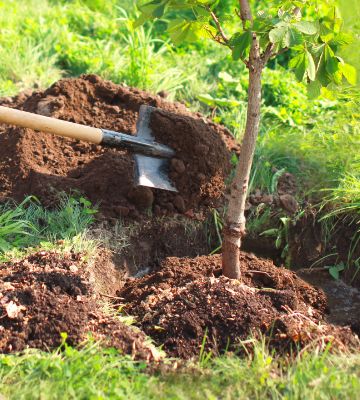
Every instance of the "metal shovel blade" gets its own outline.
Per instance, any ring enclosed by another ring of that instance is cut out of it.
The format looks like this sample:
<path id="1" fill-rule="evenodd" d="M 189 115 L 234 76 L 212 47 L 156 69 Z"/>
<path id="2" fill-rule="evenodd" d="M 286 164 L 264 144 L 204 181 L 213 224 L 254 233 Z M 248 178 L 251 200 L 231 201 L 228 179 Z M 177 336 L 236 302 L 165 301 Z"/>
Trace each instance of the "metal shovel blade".
<path id="1" fill-rule="evenodd" d="M 137 154 L 134 156 L 135 162 L 135 181 L 137 185 L 150 187 L 170 191 L 177 192 L 177 190 L 170 180 L 168 175 L 169 167 L 169 161 L 166 159 L 151 157 Z"/>
<path id="2" fill-rule="evenodd" d="M 169 158 L 160 158 L 147 155 L 136 154 L 134 155 L 135 165 L 135 181 L 137 185 L 144 186 L 176 192 L 178 191 L 169 178 Z M 140 108 L 137 124 L 137 137 L 153 141 L 154 139 L 150 126 L 151 113 L 156 109 L 150 106 L 142 105 Z"/>

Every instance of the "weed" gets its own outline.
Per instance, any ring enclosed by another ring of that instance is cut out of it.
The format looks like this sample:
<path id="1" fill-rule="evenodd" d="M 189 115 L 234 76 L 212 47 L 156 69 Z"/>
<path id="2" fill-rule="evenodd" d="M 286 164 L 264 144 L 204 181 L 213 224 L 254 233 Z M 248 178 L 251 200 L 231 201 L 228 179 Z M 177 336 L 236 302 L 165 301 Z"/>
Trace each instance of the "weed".
<path id="1" fill-rule="evenodd" d="M 341 272 L 345 269 L 345 265 L 344 262 L 341 262 L 338 264 L 326 267 L 324 268 L 328 268 L 329 272 L 329 273 L 335 280 L 339 280 L 340 276 L 340 272 Z"/>
<path id="2" fill-rule="evenodd" d="M 209 363 L 213 355 L 211 351 L 206 351 L 206 344 L 208 337 L 208 331 L 206 327 L 205 331 L 201 346 L 199 356 L 199 365 L 201 368 L 205 368 Z"/>
<path id="3" fill-rule="evenodd" d="M 288 217 L 279 217 L 279 226 L 276 228 L 271 228 L 264 231 L 259 236 L 271 237 L 275 237 L 275 249 L 282 249 L 281 258 L 285 261 L 285 265 L 290 268 L 291 264 L 289 249 L 289 230 L 292 223 L 294 222 L 292 218 Z"/>
<path id="4" fill-rule="evenodd" d="M 252 208 L 247 218 L 247 230 L 250 235 L 253 236 L 260 234 L 268 227 L 271 220 L 271 208 L 266 206 L 265 204 L 259 204 L 256 208 Z"/>

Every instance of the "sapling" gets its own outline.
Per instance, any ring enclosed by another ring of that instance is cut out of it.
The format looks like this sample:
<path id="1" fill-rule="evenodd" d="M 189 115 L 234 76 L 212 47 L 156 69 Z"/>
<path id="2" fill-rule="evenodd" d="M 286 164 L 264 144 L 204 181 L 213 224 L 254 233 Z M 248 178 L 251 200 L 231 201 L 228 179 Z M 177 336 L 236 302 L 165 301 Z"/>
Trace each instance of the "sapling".
<path id="1" fill-rule="evenodd" d="M 351 42 L 351 35 L 342 32 L 342 21 L 336 7 L 330 7 L 326 0 L 315 2 L 303 0 L 274 1 L 275 6 L 262 10 L 260 5 L 253 5 L 247 0 L 234 1 L 234 13 L 223 20 L 218 16 L 219 0 L 139 0 L 137 5 L 141 13 L 135 24 L 138 25 L 168 15 L 172 18 L 167 29 L 174 43 L 179 44 L 188 41 L 195 41 L 207 38 L 229 49 L 232 53 L 233 60 L 243 62 L 248 69 L 249 77 L 246 126 L 244 132 L 239 160 L 230 189 L 230 199 L 228 204 L 223 233 L 222 260 L 223 274 L 229 278 L 240 279 L 241 275 L 240 254 L 241 240 L 245 233 L 246 222 L 245 213 L 245 205 L 248 192 L 249 180 L 257 138 L 259 132 L 262 84 L 262 73 L 268 62 L 286 52 L 290 52 L 290 61 L 287 67 L 293 70 L 298 81 L 307 85 L 309 97 L 314 98 L 320 95 L 322 88 L 332 89 L 333 85 L 339 85 L 346 82 L 352 85 L 356 83 L 356 70 L 339 56 L 339 49 Z M 322 9 L 326 9 L 328 13 L 322 14 Z"/>

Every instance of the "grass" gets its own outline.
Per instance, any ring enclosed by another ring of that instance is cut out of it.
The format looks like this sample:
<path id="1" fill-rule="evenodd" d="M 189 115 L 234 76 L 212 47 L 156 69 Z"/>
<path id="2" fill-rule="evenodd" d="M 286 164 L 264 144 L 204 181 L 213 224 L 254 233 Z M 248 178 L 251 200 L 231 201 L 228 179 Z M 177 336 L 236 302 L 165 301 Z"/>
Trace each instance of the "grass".
<path id="1" fill-rule="evenodd" d="M 256 344 L 254 354 L 248 358 L 240 358 L 230 355 L 208 360 L 205 365 L 191 364 L 178 370 L 171 367 L 176 364 L 169 361 L 167 372 L 157 372 L 149 374 L 146 370 L 146 363 L 135 362 L 111 349 L 105 350 L 90 342 L 81 350 L 67 347 L 61 351 L 47 353 L 31 350 L 21 355 L 0 355 L 0 393 L 7 399 L 166 399 L 330 399 L 358 399 L 360 387 L 360 356 L 356 354 L 337 355 L 325 353 L 305 353 L 297 358 L 289 365 L 287 360 L 274 358 L 263 346 L 260 342 Z"/>
<path id="2" fill-rule="evenodd" d="M 75 198 L 64 195 L 60 195 L 59 204 L 52 210 L 48 210 L 42 207 L 36 198 L 30 197 L 24 200 L 21 204 L 17 205 L 11 202 L 6 203 L 0 206 L 0 261 L 5 261 L 15 257 L 19 257 L 38 248 L 49 250 L 55 249 L 63 251 L 68 251 L 72 250 L 86 253 L 90 252 L 96 248 L 96 242 L 87 238 L 87 230 L 94 221 L 94 214 L 96 211 L 88 200 L 82 197 Z"/>

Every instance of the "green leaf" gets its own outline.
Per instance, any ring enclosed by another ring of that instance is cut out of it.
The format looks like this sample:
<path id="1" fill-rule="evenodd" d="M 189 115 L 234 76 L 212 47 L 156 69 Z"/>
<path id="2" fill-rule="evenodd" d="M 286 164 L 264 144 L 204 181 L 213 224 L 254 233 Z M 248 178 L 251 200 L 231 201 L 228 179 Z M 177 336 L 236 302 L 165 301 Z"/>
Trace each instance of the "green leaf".
<path id="1" fill-rule="evenodd" d="M 244 28 L 245 30 L 249 30 L 252 26 L 252 21 L 248 19 L 246 20 L 245 21 Z"/>
<path id="2" fill-rule="evenodd" d="M 300 21 L 293 24 L 293 26 L 299 31 L 305 34 L 310 35 L 314 35 L 317 33 L 318 33 L 319 28 L 317 23 L 316 22 L 304 21 Z"/>
<path id="3" fill-rule="evenodd" d="M 302 58 L 302 61 L 300 62 L 295 70 L 295 75 L 298 81 L 301 82 L 303 81 L 307 67 L 306 59 L 304 55 Z"/>
<path id="4" fill-rule="evenodd" d="M 326 25 L 322 23 L 321 25 L 320 23 L 320 37 L 323 42 L 327 43 L 333 39 L 334 37 L 334 32 Z"/>
<path id="5" fill-rule="evenodd" d="M 268 34 L 264 34 L 262 35 L 258 34 L 259 40 L 259 42 L 261 49 L 266 49 L 269 43 L 270 43 L 269 39 L 269 35 Z"/>
<path id="6" fill-rule="evenodd" d="M 136 28 L 137 28 L 142 25 L 147 21 L 150 19 L 152 19 L 153 18 L 145 14 L 141 14 L 133 23 L 133 27 Z"/>
<path id="7" fill-rule="evenodd" d="M 312 81 L 314 81 L 316 77 L 316 68 L 314 60 L 310 52 L 306 50 L 305 55 L 306 53 L 307 61 L 307 66 L 306 70 L 308 78 Z"/>
<path id="8" fill-rule="evenodd" d="M 153 0 L 149 2 L 138 2 L 137 5 L 142 14 L 137 18 L 134 23 L 134 29 L 144 24 L 147 20 L 151 20 L 155 18 L 161 18 L 164 14 L 168 4 L 167 0 Z"/>
<path id="9" fill-rule="evenodd" d="M 180 44 L 184 42 L 193 42 L 201 38 L 207 37 L 211 37 L 211 32 L 214 33 L 214 28 L 207 24 L 202 22 L 182 20 L 178 19 L 170 23 L 168 27 L 168 31 L 171 38 L 176 45 Z"/>
<path id="10" fill-rule="evenodd" d="M 328 45 L 324 46 L 324 49 L 320 56 L 317 69 L 316 79 L 320 82 L 322 86 L 326 87 L 331 81 L 330 77 L 326 69 L 326 50 L 327 46 Z"/>
<path id="11" fill-rule="evenodd" d="M 161 18 L 164 14 L 166 6 L 165 2 L 164 4 L 162 4 L 153 11 L 152 16 L 156 18 Z"/>
<path id="12" fill-rule="evenodd" d="M 259 16 L 259 17 L 255 19 L 253 24 L 252 31 L 255 32 L 260 35 L 264 34 L 268 34 L 265 36 L 268 36 L 269 31 L 274 27 L 273 22 L 268 18 L 263 18 Z"/>
<path id="13" fill-rule="evenodd" d="M 269 38 L 271 42 L 272 43 L 276 44 L 278 43 L 282 43 L 288 31 L 288 26 L 283 24 L 280 24 L 277 26 L 269 32 Z"/>
<path id="14" fill-rule="evenodd" d="M 292 47 L 301 44 L 303 40 L 301 33 L 296 29 L 291 26 L 291 24 L 283 22 L 279 22 L 275 27 L 275 28 L 270 31 L 269 36 L 270 41 L 275 44 L 279 43 L 283 47 Z"/>
<path id="15" fill-rule="evenodd" d="M 336 46 L 344 46 L 352 43 L 354 39 L 352 35 L 344 32 L 339 32 L 330 42 L 331 45 Z"/>
<path id="16" fill-rule="evenodd" d="M 232 52 L 232 56 L 234 60 L 237 60 L 246 56 L 248 50 L 250 49 L 252 40 L 252 32 L 248 31 L 246 31 L 241 34 L 231 38 L 230 43 L 231 46 L 234 46 Z"/>
<path id="17" fill-rule="evenodd" d="M 318 81 L 312 81 L 314 82 L 310 82 L 307 86 L 307 94 L 309 99 L 314 99 L 320 96 L 321 92 L 321 88 L 322 86 L 320 82 Z"/>
<path id="18" fill-rule="evenodd" d="M 340 64 L 340 68 L 343 75 L 348 82 L 348 83 L 352 85 L 356 85 L 357 81 L 357 72 L 355 68 L 351 65 L 347 64 Z"/>
<path id="19" fill-rule="evenodd" d="M 276 240 L 275 243 L 275 245 L 276 249 L 280 249 L 282 244 L 282 237 L 283 236 L 279 235 Z"/>
<path id="20" fill-rule="evenodd" d="M 202 102 L 207 105 L 211 107 L 217 106 L 228 107 L 236 107 L 242 104 L 238 101 L 232 99 L 220 98 L 214 98 L 209 94 L 205 94 L 203 95 L 198 95 L 197 98 Z"/>
<path id="21" fill-rule="evenodd" d="M 269 229 L 262 232 L 259 236 L 272 237 L 277 237 L 279 233 L 279 229 L 277 228 L 271 228 L 273 229 Z"/>
<path id="22" fill-rule="evenodd" d="M 326 61 L 326 70 L 330 75 L 334 74 L 338 71 L 339 67 L 339 60 L 335 57 L 329 57 Z"/>
<path id="23" fill-rule="evenodd" d="M 302 35 L 296 29 L 290 28 L 286 34 L 283 41 L 283 46 L 286 47 L 292 47 L 301 44 L 303 41 Z"/>
<path id="24" fill-rule="evenodd" d="M 329 268 L 329 272 L 332 277 L 337 280 L 340 278 L 340 274 L 339 273 L 345 269 L 344 263 L 340 263 L 340 264 L 332 266 Z"/>
<path id="25" fill-rule="evenodd" d="M 334 279 L 339 280 L 340 276 L 339 271 L 335 268 L 337 267 L 330 267 L 329 269 L 329 273 Z"/>
<path id="26" fill-rule="evenodd" d="M 322 43 L 324 44 L 312 44 L 308 45 L 308 48 L 315 59 L 319 60 L 323 53 L 325 48 L 326 44 Z"/>
<path id="27" fill-rule="evenodd" d="M 303 53 L 298 53 L 294 58 L 290 60 L 289 65 L 289 67 L 294 69 L 295 71 L 295 75 L 298 81 L 301 82 L 303 81 L 305 73 L 306 73 L 308 65 L 308 61 L 307 56 Z"/>
<path id="28" fill-rule="evenodd" d="M 158 8 L 163 6 L 163 0 L 153 0 L 145 3 L 141 2 L 138 2 L 137 5 L 140 11 L 145 14 L 149 15 L 153 15 L 153 14 Z"/>
<path id="29" fill-rule="evenodd" d="M 340 69 L 338 70 L 333 74 L 332 73 L 332 78 L 335 84 L 337 85 L 341 85 L 343 81 L 343 74 L 341 70 Z"/>

